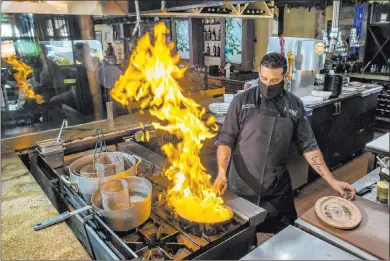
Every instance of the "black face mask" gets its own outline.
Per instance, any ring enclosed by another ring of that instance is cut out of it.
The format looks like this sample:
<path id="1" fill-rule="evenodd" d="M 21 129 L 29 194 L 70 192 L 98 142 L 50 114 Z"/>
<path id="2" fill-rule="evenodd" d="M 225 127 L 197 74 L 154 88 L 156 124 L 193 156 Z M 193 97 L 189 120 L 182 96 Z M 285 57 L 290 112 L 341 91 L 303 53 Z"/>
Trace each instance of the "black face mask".
<path id="1" fill-rule="evenodd" d="M 272 99 L 282 91 L 284 87 L 284 81 L 281 81 L 280 83 L 273 85 L 266 85 L 259 80 L 259 87 L 262 94 L 268 99 Z"/>

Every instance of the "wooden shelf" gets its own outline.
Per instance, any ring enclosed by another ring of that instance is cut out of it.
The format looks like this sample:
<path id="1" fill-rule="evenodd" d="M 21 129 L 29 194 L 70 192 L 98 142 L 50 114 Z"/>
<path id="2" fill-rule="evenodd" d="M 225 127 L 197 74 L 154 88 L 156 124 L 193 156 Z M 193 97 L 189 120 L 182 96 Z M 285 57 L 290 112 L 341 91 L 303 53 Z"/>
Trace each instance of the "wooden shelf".
<path id="1" fill-rule="evenodd" d="M 219 60 L 220 56 L 219 56 L 205 55 L 204 54 L 205 57 L 218 58 Z"/>
<path id="2" fill-rule="evenodd" d="M 274 9 L 271 11 L 267 4 L 264 1 L 260 2 L 252 2 L 246 3 L 242 6 L 239 4 L 230 4 L 228 3 L 220 7 L 222 8 L 226 8 L 232 11 L 228 14 L 203 13 L 203 8 L 193 8 L 183 12 L 161 12 L 145 13 L 141 13 L 141 17 L 143 16 L 166 17 L 179 17 L 212 18 L 232 18 L 255 19 L 272 19 L 273 17 Z M 259 15 L 245 15 L 244 12 L 246 8 L 254 9 L 258 9 L 265 12 L 265 14 Z M 273 6 L 273 0 L 269 3 Z"/>

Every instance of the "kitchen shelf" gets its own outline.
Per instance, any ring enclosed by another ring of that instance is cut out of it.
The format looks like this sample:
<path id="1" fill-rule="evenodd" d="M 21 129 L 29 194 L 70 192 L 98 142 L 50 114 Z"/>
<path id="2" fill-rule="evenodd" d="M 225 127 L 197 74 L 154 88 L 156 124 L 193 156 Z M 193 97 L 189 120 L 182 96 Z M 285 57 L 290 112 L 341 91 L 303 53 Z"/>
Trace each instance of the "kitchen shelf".
<path id="1" fill-rule="evenodd" d="M 205 55 L 203 56 L 207 57 L 218 58 L 219 60 L 220 56 L 219 56 Z"/>
<path id="2" fill-rule="evenodd" d="M 376 120 L 384 121 L 385 122 L 389 122 L 390 124 L 390 119 L 382 117 L 376 116 Z"/>

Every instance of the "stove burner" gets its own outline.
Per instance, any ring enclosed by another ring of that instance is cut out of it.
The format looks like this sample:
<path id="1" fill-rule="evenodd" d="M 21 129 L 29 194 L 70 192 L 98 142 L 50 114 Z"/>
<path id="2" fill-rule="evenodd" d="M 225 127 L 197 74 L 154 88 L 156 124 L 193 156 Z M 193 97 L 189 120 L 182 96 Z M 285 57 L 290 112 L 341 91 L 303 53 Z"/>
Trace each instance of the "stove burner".
<path id="1" fill-rule="evenodd" d="M 195 251 L 199 249 L 190 240 L 186 238 L 175 229 L 160 219 L 156 216 L 152 214 L 150 219 L 135 231 L 133 231 L 129 234 L 122 237 L 125 243 L 129 245 L 137 254 L 143 260 L 164 260 L 168 259 L 172 260 L 185 259 Z"/>
<path id="2" fill-rule="evenodd" d="M 146 251 L 143 255 L 141 260 L 164 260 L 169 259 L 160 248 L 153 248 L 151 249 Z"/>

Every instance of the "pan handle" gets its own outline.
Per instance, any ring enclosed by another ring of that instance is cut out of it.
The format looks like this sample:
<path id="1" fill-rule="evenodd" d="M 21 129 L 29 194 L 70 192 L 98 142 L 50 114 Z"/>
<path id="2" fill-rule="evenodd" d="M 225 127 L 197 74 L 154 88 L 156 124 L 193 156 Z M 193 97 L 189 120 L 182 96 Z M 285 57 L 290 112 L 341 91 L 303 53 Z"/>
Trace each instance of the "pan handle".
<path id="1" fill-rule="evenodd" d="M 33 229 L 36 231 L 40 230 L 49 226 L 56 224 L 65 220 L 69 218 L 74 215 L 87 210 L 92 209 L 92 206 L 88 205 L 80 209 L 75 210 L 71 212 L 67 211 L 63 213 L 62 214 L 47 220 L 33 226 Z"/>
<path id="2" fill-rule="evenodd" d="M 79 189 L 78 184 L 79 183 L 70 181 L 68 177 L 64 175 L 62 175 L 61 174 L 60 179 L 69 186 L 73 186 L 77 193 L 79 192 Z"/>

